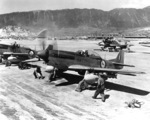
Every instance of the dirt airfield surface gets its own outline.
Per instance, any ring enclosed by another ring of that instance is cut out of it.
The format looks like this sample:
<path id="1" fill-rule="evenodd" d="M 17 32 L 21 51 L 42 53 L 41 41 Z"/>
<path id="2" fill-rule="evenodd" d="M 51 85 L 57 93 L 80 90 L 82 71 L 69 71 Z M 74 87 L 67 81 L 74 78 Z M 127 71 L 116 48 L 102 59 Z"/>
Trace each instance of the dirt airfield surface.
<path id="1" fill-rule="evenodd" d="M 136 66 L 134 68 L 124 67 L 125 70 L 129 70 L 142 71 L 146 73 L 141 75 L 133 76 L 118 75 L 116 79 L 109 79 L 106 83 L 106 88 L 105 92 L 107 100 L 103 103 L 101 100 L 99 95 L 97 99 L 92 99 L 95 90 L 86 90 L 80 93 L 75 91 L 78 83 L 83 77 L 74 72 L 67 71 L 63 74 L 55 81 L 49 83 L 48 78 L 48 73 L 44 72 L 46 65 L 42 64 L 42 61 L 33 64 L 39 64 L 43 66 L 42 70 L 46 78 L 44 79 L 34 79 L 33 72 L 33 68 L 25 70 L 19 70 L 17 66 L 6 67 L 3 65 L 0 66 L 0 120 L 127 120 L 142 120 L 150 120 L 150 72 L 150 55 L 146 52 L 150 52 L 150 48 L 141 46 L 137 43 L 140 41 L 131 41 L 135 46 L 131 47 L 131 50 L 135 51 L 135 53 L 125 53 L 125 64 L 130 64 Z M 100 48 L 95 44 L 99 41 L 78 41 L 80 40 L 72 41 L 63 40 L 58 42 L 58 48 L 61 49 L 70 51 L 75 51 L 79 49 L 96 49 Z M 24 41 L 16 41 L 19 43 L 37 50 L 40 49 L 38 41 Z M 136 99 L 144 104 L 139 108 L 128 108 L 125 103 L 134 100 L 132 99 Z M 101 52 L 97 50 L 97 51 L 102 57 L 108 59 L 115 58 L 118 53 Z M 9 43 L 13 42 L 13 40 L 1 40 L 0 43 Z M 47 40 L 47 45 L 49 43 Z"/>

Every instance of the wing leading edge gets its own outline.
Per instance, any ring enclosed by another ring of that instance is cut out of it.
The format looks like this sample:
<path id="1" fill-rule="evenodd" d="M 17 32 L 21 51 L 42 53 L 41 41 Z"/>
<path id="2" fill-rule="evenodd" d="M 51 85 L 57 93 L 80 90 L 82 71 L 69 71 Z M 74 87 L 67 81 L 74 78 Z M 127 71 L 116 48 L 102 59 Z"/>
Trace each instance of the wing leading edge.
<path id="1" fill-rule="evenodd" d="M 108 68 L 104 68 L 92 67 L 77 65 L 73 65 L 69 67 L 68 70 L 72 70 L 76 71 L 83 70 L 90 70 L 96 72 L 104 72 L 115 73 L 124 75 L 128 75 L 135 76 L 137 74 L 145 74 L 145 72 L 135 71 L 121 70 Z"/>

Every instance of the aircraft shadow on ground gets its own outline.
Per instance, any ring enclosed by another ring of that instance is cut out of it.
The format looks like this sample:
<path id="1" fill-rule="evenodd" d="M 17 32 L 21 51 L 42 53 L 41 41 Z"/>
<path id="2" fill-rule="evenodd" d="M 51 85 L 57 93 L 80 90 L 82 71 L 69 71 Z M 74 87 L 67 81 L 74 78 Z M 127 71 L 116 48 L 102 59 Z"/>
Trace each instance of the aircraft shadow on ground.
<path id="1" fill-rule="evenodd" d="M 73 84 L 77 84 L 84 78 L 82 76 L 73 74 L 65 73 L 63 73 L 58 76 L 67 80 L 67 82 L 65 82 L 55 85 L 58 86 L 64 86 Z"/>
<path id="2" fill-rule="evenodd" d="M 109 82 L 107 80 L 106 84 L 106 88 L 112 90 L 112 89 L 115 90 L 129 93 L 139 95 L 148 95 L 149 93 L 149 91 L 147 91 L 135 88 L 131 87 L 118 84 Z"/>
<path id="3" fill-rule="evenodd" d="M 106 89 L 113 90 L 122 91 L 120 92 L 125 92 L 138 95 L 148 95 L 149 93 L 149 91 L 147 91 L 131 87 L 127 86 L 114 83 L 113 83 L 106 81 L 105 86 L 106 84 Z M 64 78 L 68 81 L 66 82 L 65 82 L 55 85 L 58 86 L 64 86 L 73 84 L 77 84 L 84 78 L 81 76 L 67 73 L 64 73 L 59 76 L 63 78 Z M 96 90 L 96 87 L 92 87 L 92 88 L 89 89 L 91 90 Z"/>

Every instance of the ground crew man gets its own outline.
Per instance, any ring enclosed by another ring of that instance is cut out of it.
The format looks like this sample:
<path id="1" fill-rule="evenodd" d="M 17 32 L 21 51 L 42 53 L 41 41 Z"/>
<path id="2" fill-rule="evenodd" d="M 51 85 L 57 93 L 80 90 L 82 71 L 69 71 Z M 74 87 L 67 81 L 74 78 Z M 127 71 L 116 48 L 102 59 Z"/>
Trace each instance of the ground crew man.
<path id="1" fill-rule="evenodd" d="M 96 99 L 99 94 L 101 95 L 101 98 L 104 103 L 105 101 L 105 97 L 104 93 L 105 87 L 105 80 L 107 79 L 107 75 L 105 74 L 99 74 L 98 82 L 97 87 L 97 88 L 93 97 L 92 98 Z"/>
<path id="2" fill-rule="evenodd" d="M 44 79 L 45 78 L 42 74 L 41 69 L 39 66 L 37 66 L 33 73 L 33 74 L 35 78 L 39 78 L 40 80 L 40 78 Z"/>
<path id="3" fill-rule="evenodd" d="M 84 77 L 83 80 L 79 82 L 79 83 L 76 89 L 75 90 L 75 91 L 80 92 L 81 92 L 87 88 L 88 88 L 88 84 L 86 82 Z M 87 71 L 86 70 L 85 75 L 89 74 L 89 71 Z"/>
<path id="4" fill-rule="evenodd" d="M 49 77 L 49 82 L 50 82 L 56 79 L 56 74 L 58 71 L 58 70 L 55 66 L 52 72 Z"/>

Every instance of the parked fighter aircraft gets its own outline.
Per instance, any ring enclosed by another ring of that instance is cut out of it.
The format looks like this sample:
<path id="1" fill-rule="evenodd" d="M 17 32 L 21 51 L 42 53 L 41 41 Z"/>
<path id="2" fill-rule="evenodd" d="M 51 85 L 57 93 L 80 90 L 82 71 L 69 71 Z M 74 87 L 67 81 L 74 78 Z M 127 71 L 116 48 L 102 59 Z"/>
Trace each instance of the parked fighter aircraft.
<path id="1" fill-rule="evenodd" d="M 37 56 L 36 53 L 38 52 L 27 47 L 22 47 L 18 44 L 15 42 L 14 44 L 10 45 L 0 44 L 0 55 L 1 55 L 0 59 L 1 63 L 3 58 L 3 63 L 7 64 L 9 66 L 12 64 L 18 64 L 19 66 L 19 68 L 24 68 L 28 67 L 25 65 L 27 65 L 25 60 L 28 60 L 33 58 Z M 37 37 L 38 39 L 42 39 L 45 38 L 47 30 L 42 30 L 44 31 L 41 31 Z"/>
<path id="2" fill-rule="evenodd" d="M 51 80 L 49 81 L 54 80 L 52 79 L 56 77 L 54 76 L 59 74 L 57 73 L 61 73 L 68 70 L 72 70 L 77 72 L 81 75 L 84 75 L 86 70 L 88 70 L 92 71 L 96 73 L 101 73 L 106 72 L 109 78 L 116 78 L 118 73 L 119 74 L 130 75 L 139 74 L 143 72 L 130 71 L 122 70 L 123 66 L 135 67 L 132 65 L 130 65 L 124 64 L 124 52 L 125 51 L 121 50 L 118 55 L 115 59 L 107 60 L 104 59 L 100 57 L 100 55 L 95 52 L 91 50 L 87 50 L 83 51 L 84 50 L 79 50 L 76 52 L 66 51 L 58 50 L 57 47 L 56 40 L 53 44 L 48 46 L 47 49 L 39 52 L 36 54 L 42 59 L 43 59 L 48 66 L 46 70 L 48 72 L 52 72 L 52 74 L 49 79 Z"/>
<path id="3" fill-rule="evenodd" d="M 101 49 L 104 51 L 107 47 L 109 51 L 109 52 L 118 51 L 124 49 L 128 49 L 129 52 L 130 50 L 130 46 L 134 46 L 132 44 L 128 44 L 126 40 L 126 42 L 124 41 L 120 41 L 114 38 L 105 38 L 103 41 L 98 43 L 99 46 L 101 46 Z"/>
<path id="4" fill-rule="evenodd" d="M 27 47 L 23 47 L 18 44 L 15 42 L 15 43 L 11 45 L 1 44 L 0 45 L 0 52 L 1 58 L 0 56 L 1 60 L 0 60 L 1 62 L 3 58 L 4 63 L 8 63 L 8 65 L 15 64 L 16 64 L 24 60 L 32 58 L 35 56 L 35 51 Z"/>

